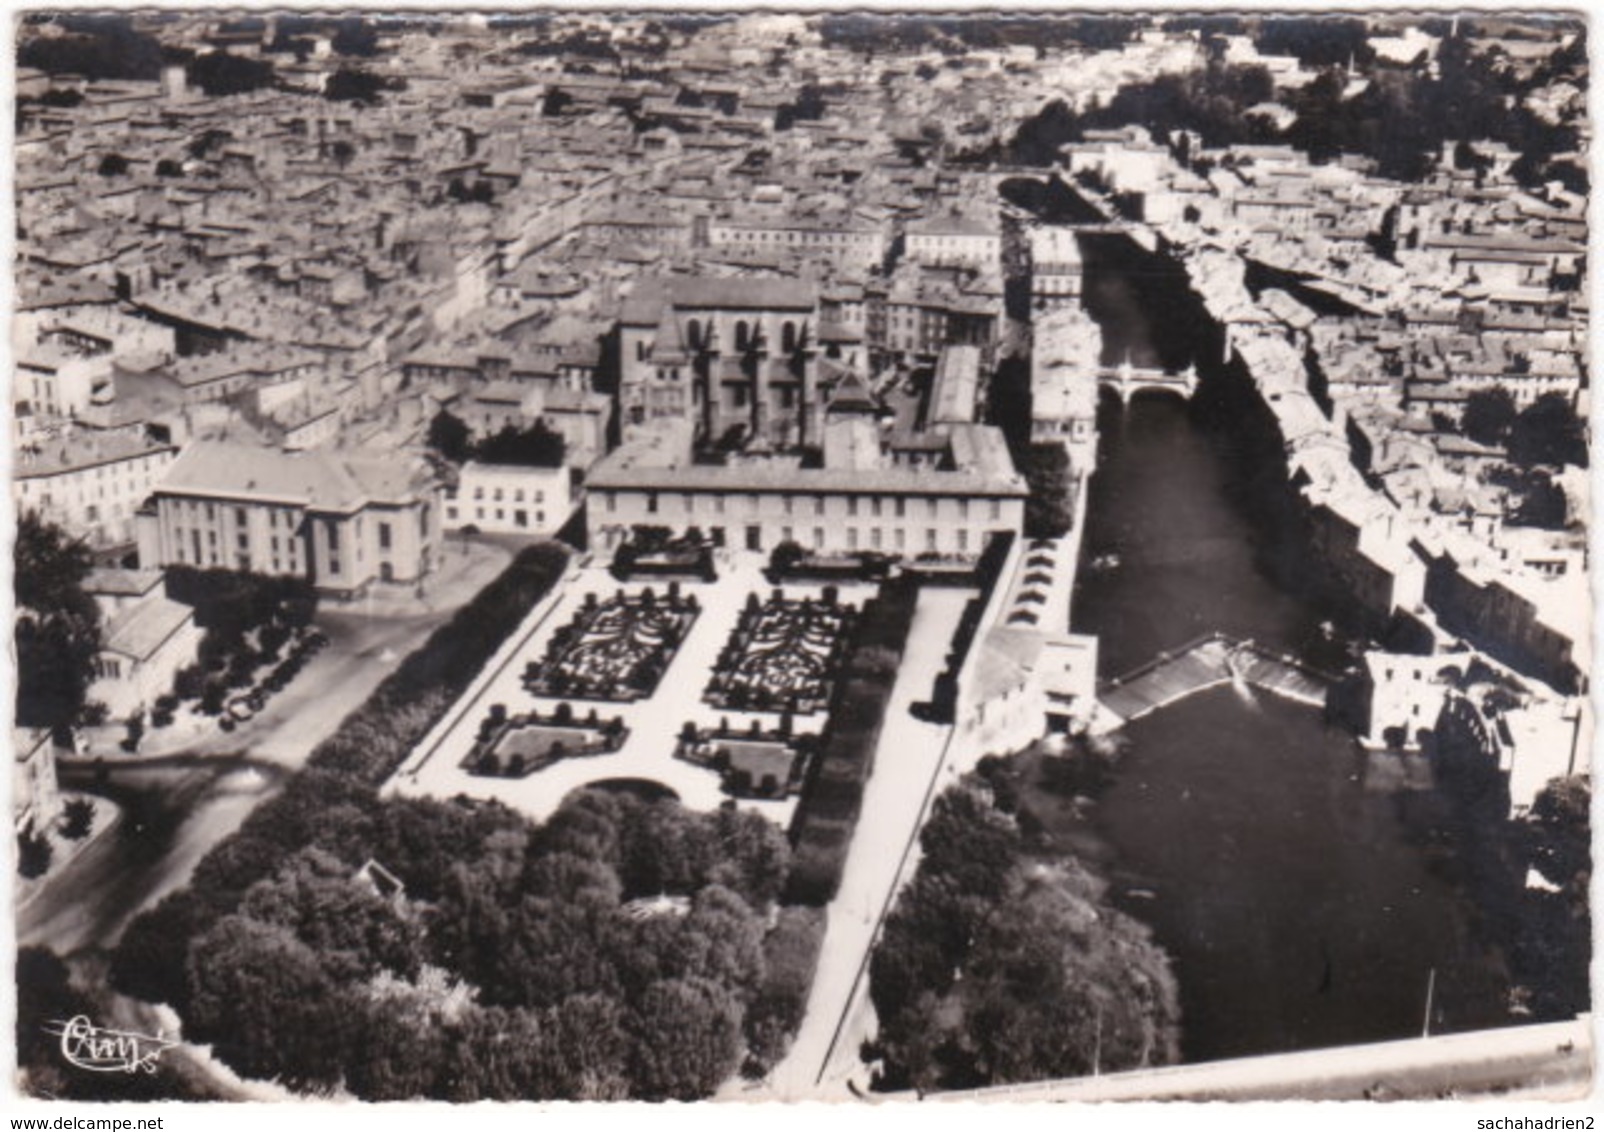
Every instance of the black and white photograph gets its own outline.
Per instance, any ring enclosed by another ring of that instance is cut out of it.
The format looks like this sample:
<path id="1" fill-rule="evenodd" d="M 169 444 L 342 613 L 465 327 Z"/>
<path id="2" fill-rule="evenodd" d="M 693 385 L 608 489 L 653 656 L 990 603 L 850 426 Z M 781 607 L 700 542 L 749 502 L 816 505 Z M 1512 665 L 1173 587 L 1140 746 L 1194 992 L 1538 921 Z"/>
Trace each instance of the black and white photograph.
<path id="1" fill-rule="evenodd" d="M 10 8 L 10 210 L 10 811 L 0 1012 L 10 1050 L 0 1111 L 38 1118 L 166 1112 L 164 1131 L 263 1106 L 376 1124 L 424 1101 L 534 1113 L 511 1102 L 717 1102 L 779 1115 L 814 1100 L 873 1126 L 876 1107 L 1062 1102 L 1041 1128 L 1136 1111 L 1092 1102 L 1278 1102 L 1275 1128 L 1343 1101 L 1343 1128 L 1402 1111 L 1468 1132 L 1479 1114 L 1592 1128 L 1593 1064 L 1590 190 L 1589 13 L 1526 7 L 1053 9 L 776 7 L 293 8 L 252 6 Z"/>

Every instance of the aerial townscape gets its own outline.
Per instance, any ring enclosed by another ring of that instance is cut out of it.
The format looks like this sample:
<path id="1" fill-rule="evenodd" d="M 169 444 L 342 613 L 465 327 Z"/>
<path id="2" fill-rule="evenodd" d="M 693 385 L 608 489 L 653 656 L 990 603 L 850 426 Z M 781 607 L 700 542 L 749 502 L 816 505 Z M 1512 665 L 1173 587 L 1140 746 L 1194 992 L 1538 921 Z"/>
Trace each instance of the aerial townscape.
<path id="1" fill-rule="evenodd" d="M 26 12 L 16 21 L 13 318 L 15 1092 L 44 1100 L 1378 1099 L 1573 1092 L 1591 1086 L 1588 98 L 1586 19 L 1576 12 L 1123 13 L 231 11 Z M 100 1028 L 134 1044 L 142 1072 L 93 1072 L 74 1036 Z"/>

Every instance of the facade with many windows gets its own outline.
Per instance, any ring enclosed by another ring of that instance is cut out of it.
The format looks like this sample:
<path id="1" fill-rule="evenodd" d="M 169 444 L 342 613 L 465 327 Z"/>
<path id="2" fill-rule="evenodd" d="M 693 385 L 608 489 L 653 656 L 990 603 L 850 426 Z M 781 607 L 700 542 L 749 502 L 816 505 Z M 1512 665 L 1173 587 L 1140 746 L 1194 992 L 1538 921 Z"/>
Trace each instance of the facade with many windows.
<path id="1" fill-rule="evenodd" d="M 444 529 L 450 531 L 473 527 L 483 532 L 537 535 L 551 535 L 565 523 L 572 511 L 571 475 L 567 466 L 554 468 L 488 464 L 469 462 L 462 467 L 457 487 L 446 491 Z"/>
<path id="2" fill-rule="evenodd" d="M 790 540 L 811 551 L 829 554 L 875 552 L 898 557 L 970 558 L 979 554 L 992 534 L 1022 531 L 1026 484 L 1014 471 L 1000 432 L 989 426 L 965 425 L 952 427 L 941 459 L 921 464 L 832 456 L 852 449 L 827 436 L 825 467 L 809 468 L 794 460 L 745 459 L 725 465 L 694 464 L 688 450 L 665 458 L 668 446 L 644 442 L 623 446 L 593 468 L 587 482 L 587 524 L 591 547 L 613 550 L 638 526 L 666 526 L 677 534 L 695 528 L 720 546 L 765 553 Z M 850 429 L 853 424 L 832 422 L 829 429 Z"/>
<path id="3" fill-rule="evenodd" d="M 422 459 L 400 454 L 361 455 L 335 450 L 286 451 L 227 441 L 198 441 L 188 447 L 154 491 L 139 515 L 139 554 L 142 567 L 181 565 L 302 576 L 326 593 L 342 596 L 360 594 L 375 582 L 415 582 L 435 569 L 441 553 L 441 487 Z"/>
<path id="4" fill-rule="evenodd" d="M 53 439 L 18 450 L 13 472 L 12 494 L 19 513 L 31 511 L 99 548 L 132 542 L 135 536 L 134 514 L 177 457 L 175 446 L 127 436 L 72 437 Z"/>

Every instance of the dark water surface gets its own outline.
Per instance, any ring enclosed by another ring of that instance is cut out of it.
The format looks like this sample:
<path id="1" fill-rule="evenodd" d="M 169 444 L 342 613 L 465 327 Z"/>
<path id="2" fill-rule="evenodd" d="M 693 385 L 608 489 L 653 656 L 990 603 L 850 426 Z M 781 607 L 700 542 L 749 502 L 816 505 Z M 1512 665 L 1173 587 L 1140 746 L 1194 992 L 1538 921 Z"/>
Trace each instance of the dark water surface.
<path id="1" fill-rule="evenodd" d="M 1503 1024 L 1506 975 L 1469 891 L 1458 839 L 1445 832 L 1452 811 L 1434 792 L 1388 789 L 1349 735 L 1326 725 L 1320 712 L 1255 690 L 1225 688 L 1203 693 L 1140 720 L 1126 731 L 1131 747 L 1091 818 L 1096 848 L 1126 908 L 1149 924 L 1175 961 L 1182 992 L 1185 1058 L 1194 1061 L 1415 1036 L 1425 1025 L 1428 981 L 1435 969 L 1432 1032 Z M 1137 399 L 1125 409 L 1105 405 L 1101 458 L 1093 480 L 1084 561 L 1103 557 L 1103 569 L 1083 568 L 1073 628 L 1100 636 L 1103 676 L 1118 675 L 1199 634 L 1219 630 L 1313 656 L 1333 611 L 1269 579 L 1279 536 L 1240 497 L 1244 456 L 1226 415 L 1163 397 Z M 1196 315 L 1186 313 L 1185 294 L 1135 259 L 1103 258 L 1094 250 L 1087 279 L 1088 305 L 1104 327 L 1108 357 L 1184 366 Z"/>

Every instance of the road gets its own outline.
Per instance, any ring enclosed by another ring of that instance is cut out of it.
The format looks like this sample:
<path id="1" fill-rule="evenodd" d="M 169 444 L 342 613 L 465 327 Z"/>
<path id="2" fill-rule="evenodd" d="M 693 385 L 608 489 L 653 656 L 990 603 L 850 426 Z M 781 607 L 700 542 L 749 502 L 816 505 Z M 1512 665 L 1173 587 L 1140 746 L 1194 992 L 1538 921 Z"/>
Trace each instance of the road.
<path id="1" fill-rule="evenodd" d="M 79 853 L 17 910 L 17 946 L 44 944 L 66 958 L 112 948 L 133 917 L 185 883 L 207 851 L 237 829 L 255 807 L 276 794 L 285 780 L 397 664 L 453 612 L 456 604 L 435 599 L 436 608 L 406 616 L 369 618 L 356 611 L 324 609 L 316 620 L 331 642 L 263 712 L 230 734 L 215 730 L 177 751 L 161 752 L 161 732 L 151 732 L 150 754 L 106 756 L 104 783 L 97 783 L 93 766 L 84 760 L 61 760 L 63 785 L 109 795 L 124 808 L 123 826 Z M 441 594 L 464 600 L 498 572 L 509 556 L 504 549 L 476 551 L 471 565 L 442 582 Z"/>
<path id="2" fill-rule="evenodd" d="M 916 836 L 928 792 L 940 774 L 951 728 L 915 719 L 909 711 L 914 703 L 928 700 L 971 590 L 923 587 L 877 747 L 874 768 L 865 790 L 860 819 L 846 863 L 839 894 L 828 907 L 826 934 L 805 1015 L 791 1050 L 760 1090 L 734 1089 L 728 1098 L 798 1100 L 818 1097 L 821 1077 L 838 1078 L 842 1067 L 856 1067 L 866 989 L 865 961 L 885 911 L 894 894 L 908 845 Z"/>

